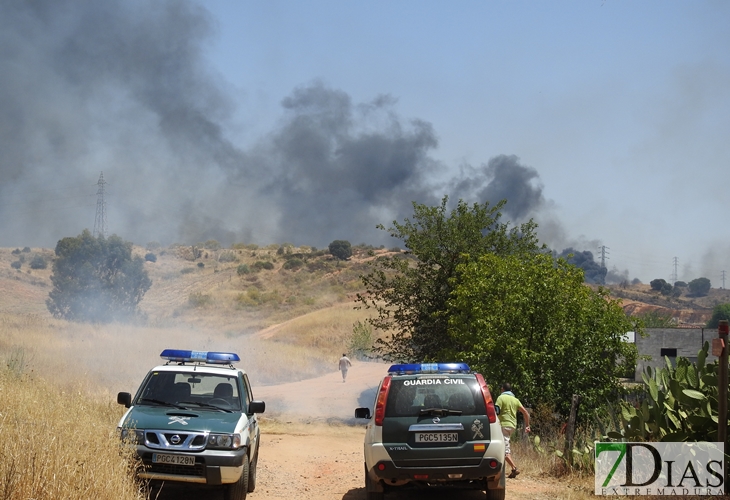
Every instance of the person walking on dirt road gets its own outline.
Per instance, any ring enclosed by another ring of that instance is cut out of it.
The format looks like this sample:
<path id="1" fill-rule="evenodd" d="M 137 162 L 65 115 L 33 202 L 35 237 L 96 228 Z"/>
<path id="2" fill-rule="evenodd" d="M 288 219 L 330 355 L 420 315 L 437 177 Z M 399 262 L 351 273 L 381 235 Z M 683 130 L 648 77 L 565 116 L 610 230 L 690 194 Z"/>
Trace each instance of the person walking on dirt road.
<path id="1" fill-rule="evenodd" d="M 526 432 L 530 432 L 530 419 L 529 414 L 518 399 L 511 391 L 511 384 L 507 383 L 503 383 L 501 387 L 501 392 L 495 403 L 499 408 L 499 418 L 505 443 L 505 460 L 511 467 L 511 471 L 507 478 L 515 478 L 520 472 L 512 458 L 510 446 L 510 437 L 517 426 L 517 411 L 522 412 L 524 419 Z"/>
<path id="2" fill-rule="evenodd" d="M 352 365 L 351 361 L 349 359 L 344 352 L 342 356 L 339 360 L 339 370 L 341 371 L 342 375 L 342 379 L 343 383 L 345 382 L 348 370 Z"/>

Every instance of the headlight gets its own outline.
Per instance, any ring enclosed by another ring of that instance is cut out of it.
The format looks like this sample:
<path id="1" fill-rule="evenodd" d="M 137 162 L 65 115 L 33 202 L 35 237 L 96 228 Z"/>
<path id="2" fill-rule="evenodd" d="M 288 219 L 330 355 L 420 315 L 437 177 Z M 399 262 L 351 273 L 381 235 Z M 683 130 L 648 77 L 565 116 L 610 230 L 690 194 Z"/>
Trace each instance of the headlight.
<path id="1" fill-rule="evenodd" d="M 120 438 L 123 442 L 130 444 L 143 444 L 145 440 L 144 435 L 144 430 L 131 429 L 123 428 L 118 428 L 119 432 Z"/>
<path id="2" fill-rule="evenodd" d="M 211 433 L 208 438 L 207 448 L 212 449 L 238 449 L 241 444 L 241 439 L 240 434 L 219 434 Z"/>

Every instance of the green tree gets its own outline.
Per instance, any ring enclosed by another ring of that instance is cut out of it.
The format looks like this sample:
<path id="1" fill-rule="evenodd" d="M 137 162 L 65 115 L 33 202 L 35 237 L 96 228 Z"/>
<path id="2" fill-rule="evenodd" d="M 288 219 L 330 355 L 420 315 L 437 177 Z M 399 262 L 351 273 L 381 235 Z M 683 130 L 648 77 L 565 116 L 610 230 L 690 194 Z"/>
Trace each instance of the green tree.
<path id="1" fill-rule="evenodd" d="M 650 282 L 651 289 L 657 291 L 661 291 L 667 283 L 665 279 L 657 278 L 659 279 L 655 279 Z"/>
<path id="2" fill-rule="evenodd" d="M 521 401 L 531 405 L 545 404 L 554 405 L 564 416 L 569 412 L 572 394 L 582 395 L 581 413 L 586 416 L 609 400 L 615 400 L 620 389 L 619 378 L 636 366 L 636 345 L 623 342 L 622 338 L 626 332 L 638 330 L 638 324 L 626 316 L 618 300 L 611 299 L 607 290 L 601 287 L 596 291 L 584 285 L 583 271 L 561 259 L 555 260 L 548 254 L 504 255 L 485 254 L 475 261 L 460 264 L 453 281 L 455 285 L 449 301 L 449 321 L 451 346 L 445 359 L 463 360 L 480 372 L 493 384 L 510 382 L 519 390 Z"/>
<path id="3" fill-rule="evenodd" d="M 357 295 L 358 301 L 365 307 L 374 309 L 378 314 L 368 320 L 374 327 L 390 335 L 377 341 L 376 352 L 387 359 L 411 361 L 434 361 L 439 359 L 446 350 L 453 347 L 453 339 L 449 337 L 447 302 L 451 291 L 458 281 L 453 281 L 459 264 L 475 260 L 485 254 L 503 255 L 540 252 L 535 232 L 536 224 L 531 221 L 510 229 L 508 223 L 500 222 L 501 210 L 506 200 L 490 207 L 489 203 L 469 205 L 461 200 L 451 212 L 447 211 L 448 197 L 444 197 L 440 206 L 431 207 L 413 202 L 413 220 L 407 219 L 402 224 L 394 221 L 388 231 L 391 236 L 403 240 L 406 252 L 377 258 L 368 274 L 360 276 L 367 292 Z"/>
<path id="4" fill-rule="evenodd" d="M 335 240 L 329 244 L 329 251 L 333 256 L 339 260 L 345 260 L 349 259 L 352 255 L 352 248 L 350 242 L 346 240 Z"/>
<path id="5" fill-rule="evenodd" d="M 709 328 L 718 328 L 719 322 L 721 320 L 730 320 L 730 304 L 726 303 L 727 304 L 718 304 L 713 308 L 713 312 L 711 317 L 708 321 L 706 327 Z"/>
<path id="6" fill-rule="evenodd" d="M 693 296 L 706 296 L 711 288 L 711 284 L 710 279 L 703 277 L 692 280 L 688 283 L 688 287 L 690 292 Z"/>
<path id="7" fill-rule="evenodd" d="M 132 257 L 132 244 L 115 235 L 108 238 L 101 236 L 96 238 L 87 230 L 77 237 L 65 237 L 57 243 L 51 279 L 53 287 L 46 302 L 48 309 L 54 316 L 76 321 L 106 322 L 133 316 L 137 311 L 137 306 L 151 285 L 141 257 Z"/>

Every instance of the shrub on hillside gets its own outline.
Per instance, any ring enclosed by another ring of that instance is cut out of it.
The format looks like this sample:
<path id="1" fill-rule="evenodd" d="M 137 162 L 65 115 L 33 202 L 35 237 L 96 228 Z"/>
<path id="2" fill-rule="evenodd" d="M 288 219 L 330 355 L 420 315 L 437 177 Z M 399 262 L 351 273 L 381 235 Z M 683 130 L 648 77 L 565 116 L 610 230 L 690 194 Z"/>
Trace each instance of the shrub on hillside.
<path id="1" fill-rule="evenodd" d="M 148 252 L 145 256 L 145 261 L 156 263 L 157 257 L 154 253 L 150 252 Z"/>
<path id="2" fill-rule="evenodd" d="M 27 246 L 23 248 L 22 252 L 25 253 L 30 253 L 31 251 L 30 247 Z"/>
<path id="3" fill-rule="evenodd" d="M 10 264 L 12 268 L 19 270 L 21 268 L 22 264 L 23 263 L 19 260 L 18 260 L 16 261 L 15 261 Z"/>
<path id="4" fill-rule="evenodd" d="M 216 240 L 207 240 L 204 244 L 200 245 L 209 250 L 219 250 L 221 247 L 220 243 Z"/>
<path id="5" fill-rule="evenodd" d="M 219 255 L 218 260 L 220 262 L 225 263 L 236 262 L 238 259 L 236 252 L 232 251 L 224 251 Z"/>
<path id="6" fill-rule="evenodd" d="M 252 267 L 255 271 L 259 271 L 263 269 L 269 270 L 273 270 L 275 265 L 271 262 L 267 261 L 256 261 L 252 266 Z"/>
<path id="7" fill-rule="evenodd" d="M 47 264 L 46 260 L 43 256 L 39 255 L 35 255 L 31 261 L 29 265 L 31 269 L 45 269 L 47 268 Z"/>
<path id="8" fill-rule="evenodd" d="M 350 242 L 346 240 L 335 240 L 330 243 L 328 248 L 331 255 L 333 255 L 336 259 L 341 260 L 348 260 L 352 255 L 352 248 Z"/>
<path id="9" fill-rule="evenodd" d="M 289 259 L 284 263 L 282 267 L 287 270 L 297 270 L 304 266 L 304 264 L 305 264 L 303 260 L 299 258 L 292 258 L 290 259 Z"/>
<path id="10" fill-rule="evenodd" d="M 719 304 L 714 307 L 712 315 L 706 326 L 709 328 L 717 328 L 720 320 L 730 320 L 730 304 L 726 303 L 727 304 Z"/>
<path id="11" fill-rule="evenodd" d="M 704 277 L 702 277 L 691 281 L 688 283 L 688 287 L 691 294 L 698 297 L 707 295 L 711 287 L 711 283 L 709 279 Z"/>
<path id="12" fill-rule="evenodd" d="M 666 280 L 662 279 L 655 279 L 650 282 L 650 286 L 652 290 L 659 291 L 661 291 L 663 287 L 667 284 Z"/>
<path id="13" fill-rule="evenodd" d="M 237 268 L 237 273 L 240 277 L 241 276 L 251 273 L 251 269 L 250 268 L 247 264 L 243 263 L 244 264 L 239 264 Z"/>
<path id="14" fill-rule="evenodd" d="M 212 303 L 212 297 L 201 292 L 194 292 L 189 295 L 188 303 L 191 307 L 197 308 L 201 308 L 206 306 Z"/>
<path id="15" fill-rule="evenodd" d="M 19 255 L 21 252 L 22 251 L 18 248 L 15 249 L 10 253 L 14 255 Z"/>

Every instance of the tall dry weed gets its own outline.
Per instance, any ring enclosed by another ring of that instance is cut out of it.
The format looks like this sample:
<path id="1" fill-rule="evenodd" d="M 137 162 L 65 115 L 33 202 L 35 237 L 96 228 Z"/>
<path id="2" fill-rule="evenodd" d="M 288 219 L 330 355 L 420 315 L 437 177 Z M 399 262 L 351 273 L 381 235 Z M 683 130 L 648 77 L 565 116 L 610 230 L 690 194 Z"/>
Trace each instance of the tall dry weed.
<path id="1" fill-rule="evenodd" d="M 0 373 L 0 435 L 5 436 L 0 442 L 0 500 L 32 499 L 37 500 L 58 500 L 101 499 L 140 500 L 144 497 L 133 479 L 130 468 L 133 463 L 121 447 L 115 431 L 115 425 L 120 413 L 116 406 L 90 398 L 87 394 L 76 391 L 62 391 L 42 380 L 1 368 Z"/>

